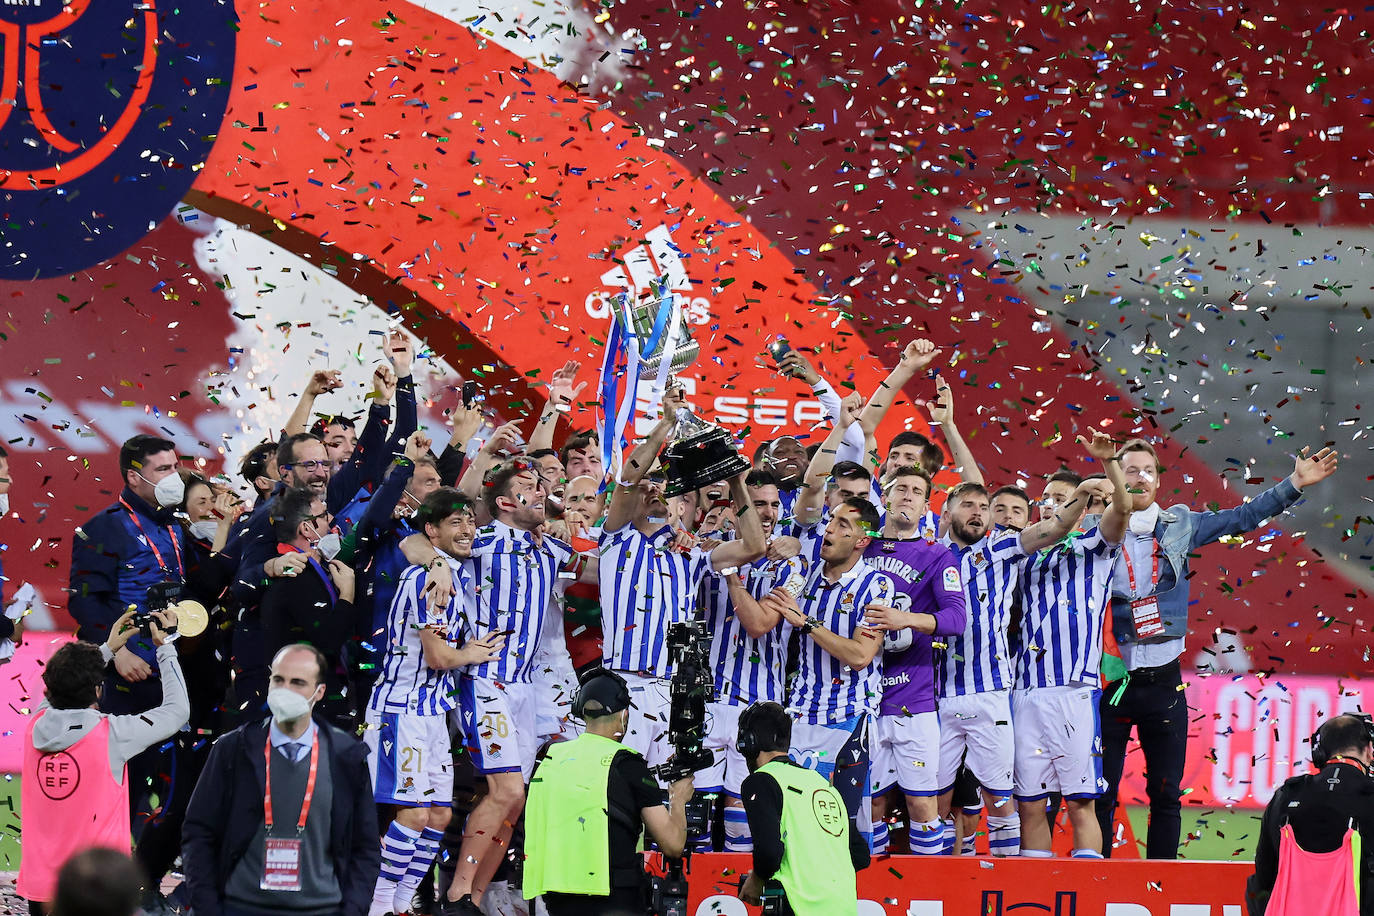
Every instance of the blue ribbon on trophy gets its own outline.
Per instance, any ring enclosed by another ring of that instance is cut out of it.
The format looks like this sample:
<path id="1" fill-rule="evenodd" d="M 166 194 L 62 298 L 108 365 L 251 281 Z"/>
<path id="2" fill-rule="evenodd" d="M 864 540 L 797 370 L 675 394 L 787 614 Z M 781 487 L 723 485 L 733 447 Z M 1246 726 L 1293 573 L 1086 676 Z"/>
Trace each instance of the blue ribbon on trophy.
<path id="1" fill-rule="evenodd" d="M 640 383 L 646 371 L 656 371 L 648 395 L 647 412 L 652 413 L 658 409 L 670 372 L 695 358 L 697 347 L 683 327 L 681 310 L 664 280 L 655 282 L 652 296 L 638 303 L 632 303 L 630 293 L 620 293 L 615 298 L 612 327 L 608 337 L 599 385 L 598 406 L 603 465 L 619 478 L 622 450 L 628 446 L 624 436 L 633 420 Z"/>

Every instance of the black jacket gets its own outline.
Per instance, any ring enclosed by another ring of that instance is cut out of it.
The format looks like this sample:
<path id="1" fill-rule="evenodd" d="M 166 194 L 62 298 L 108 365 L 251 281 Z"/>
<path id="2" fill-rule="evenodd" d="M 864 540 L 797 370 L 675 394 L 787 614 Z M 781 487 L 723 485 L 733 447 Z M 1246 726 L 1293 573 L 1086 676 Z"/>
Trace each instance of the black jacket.
<path id="1" fill-rule="evenodd" d="M 1288 780 L 1275 792 L 1263 814 L 1255 860 L 1256 870 L 1247 883 L 1246 901 L 1250 916 L 1264 916 L 1277 875 L 1281 827 L 1286 823 L 1291 824 L 1295 841 L 1304 851 L 1318 853 L 1333 851 L 1339 847 L 1352 820 L 1360 833 L 1362 848 L 1360 883 L 1360 916 L 1374 916 L 1374 781 L 1356 767 L 1342 763 L 1330 763 L 1318 773 L 1294 777 Z"/>
<path id="2" fill-rule="evenodd" d="M 228 732 L 215 743 L 189 803 L 183 828 L 182 858 L 195 916 L 220 916 L 224 891 L 235 864 L 244 854 L 264 819 L 265 751 L 270 722 L 266 719 Z M 323 757 L 329 762 L 333 783 L 330 852 L 342 894 L 343 916 L 366 916 L 380 868 L 379 834 L 366 748 L 362 743 L 318 718 Z"/>

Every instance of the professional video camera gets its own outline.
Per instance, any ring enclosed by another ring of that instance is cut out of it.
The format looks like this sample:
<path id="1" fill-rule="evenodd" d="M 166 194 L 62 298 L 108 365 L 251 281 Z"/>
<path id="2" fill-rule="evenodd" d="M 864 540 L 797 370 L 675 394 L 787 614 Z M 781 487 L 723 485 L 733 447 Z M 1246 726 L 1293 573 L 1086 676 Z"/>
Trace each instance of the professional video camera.
<path id="1" fill-rule="evenodd" d="M 653 769 L 655 774 L 664 783 L 675 782 L 712 765 L 714 757 L 704 746 L 706 735 L 706 704 L 715 699 L 714 678 L 709 663 L 709 636 L 701 621 L 684 621 L 670 624 L 667 635 L 668 649 L 674 668 L 670 683 L 670 708 L 668 738 L 675 751 L 668 761 Z"/>
<path id="2" fill-rule="evenodd" d="M 667 635 L 668 647 L 674 668 L 670 684 L 669 740 L 675 750 L 669 760 L 652 771 L 664 783 L 675 782 L 711 765 L 714 759 L 712 753 L 704 747 L 706 736 L 706 704 L 715 699 L 714 679 L 709 663 L 709 635 L 701 621 L 685 621 L 670 624 Z M 687 916 L 686 852 L 682 858 L 665 858 L 665 876 L 651 878 L 651 910 L 658 916 Z M 710 821 L 710 804 L 705 798 L 695 797 L 686 806 L 687 834 L 689 838 L 707 833 Z"/>

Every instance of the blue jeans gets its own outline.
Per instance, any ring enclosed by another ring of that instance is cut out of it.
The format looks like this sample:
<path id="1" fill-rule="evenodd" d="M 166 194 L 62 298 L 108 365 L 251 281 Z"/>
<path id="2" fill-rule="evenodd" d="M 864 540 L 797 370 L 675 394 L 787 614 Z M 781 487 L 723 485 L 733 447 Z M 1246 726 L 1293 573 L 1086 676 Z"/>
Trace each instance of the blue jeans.
<path id="1" fill-rule="evenodd" d="M 1150 813 L 1145 856 L 1151 859 L 1177 859 L 1181 828 L 1181 784 L 1185 766 L 1189 713 L 1178 660 L 1166 665 L 1131 672 L 1129 683 L 1117 706 L 1109 703 L 1119 690 L 1119 681 L 1104 688 L 1100 705 L 1104 775 L 1109 785 L 1106 793 L 1097 799 L 1096 810 L 1102 829 L 1105 855 L 1110 857 L 1113 822 L 1128 740 L 1134 727 L 1144 756 L 1146 787 Z"/>

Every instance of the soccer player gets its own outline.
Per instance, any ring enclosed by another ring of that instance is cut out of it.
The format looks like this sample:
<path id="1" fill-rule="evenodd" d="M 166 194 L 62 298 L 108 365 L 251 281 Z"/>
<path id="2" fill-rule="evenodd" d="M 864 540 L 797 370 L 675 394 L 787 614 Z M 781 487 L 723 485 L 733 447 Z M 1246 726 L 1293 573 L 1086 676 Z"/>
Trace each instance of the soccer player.
<path id="1" fill-rule="evenodd" d="M 865 614 L 884 611 L 895 615 L 896 609 L 883 602 L 893 600 L 897 589 L 891 577 L 871 567 L 862 557 L 879 526 L 877 509 L 865 499 L 849 499 L 833 511 L 822 539 L 819 562 L 809 564 L 804 580 L 772 591 L 757 603 L 760 609 L 778 616 L 802 634 L 798 670 L 789 687 L 788 708 L 798 720 L 793 732 L 793 758 L 802 765 L 816 770 L 832 781 L 844 800 L 848 814 L 868 840 L 870 809 L 868 798 L 869 730 L 880 690 L 882 630 L 865 623 Z M 740 590 L 733 595 L 738 607 L 746 607 L 752 599 Z"/>
<path id="2" fill-rule="evenodd" d="M 475 593 L 468 626 L 475 632 L 501 632 L 509 636 L 503 653 L 496 659 L 466 668 L 458 682 L 460 721 L 476 771 L 487 779 L 488 792 L 468 817 L 444 915 L 479 913 L 481 896 L 501 861 L 525 801 L 525 785 L 533 769 L 538 743 L 537 694 L 531 683 L 531 672 L 552 597 L 565 572 L 575 575 L 583 561 L 567 544 L 538 532 L 545 519 L 547 490 L 533 465 L 518 458 L 498 465 L 484 479 L 484 501 L 493 521 L 477 532 L 470 558 L 463 563 Z M 580 571 L 594 576 L 594 564 L 585 564 Z"/>
<path id="3" fill-rule="evenodd" d="M 1057 791 L 1063 795 L 1074 831 L 1073 856 L 1101 858 L 1101 837 L 1093 802 L 1104 789 L 1098 704 L 1103 624 L 1112 567 L 1118 555 L 1132 506 L 1110 437 L 1090 429 L 1091 441 L 1078 437 L 1092 457 L 1103 463 L 1114 489 L 1112 501 L 1098 523 L 1079 536 L 1069 536 L 1027 559 L 1022 586 L 1024 606 L 1012 709 L 1015 731 L 1015 791 L 1021 823 L 1021 855 L 1033 857 L 1051 857 L 1050 831 L 1044 801 Z M 1054 511 L 1058 519 L 1081 519 L 1094 486 L 1089 482 L 1062 496 L 1068 484 L 1054 476 L 1045 488 L 1042 511 Z"/>
<path id="4" fill-rule="evenodd" d="M 680 389 L 670 387 L 664 396 L 662 418 L 626 461 L 619 486 L 611 497 L 600 545 L 600 601 L 602 612 L 604 666 L 625 678 L 633 698 L 625 744 L 644 755 L 652 768 L 666 761 L 672 749 L 668 741 L 669 687 L 672 665 L 667 646 L 667 632 L 673 623 L 695 619 L 700 588 L 709 572 L 744 566 L 765 555 L 764 537 L 758 514 L 751 505 L 742 474 L 730 481 L 729 488 L 737 512 L 737 539 L 723 542 L 708 553 L 696 546 L 693 536 L 675 531 L 668 523 L 663 474 L 649 471 L 663 443 L 675 425 L 677 410 L 685 405 Z"/>
<path id="5" fill-rule="evenodd" d="M 776 537 L 781 511 L 781 499 L 777 479 L 770 471 L 753 470 L 745 477 L 745 487 L 768 544 L 768 554 L 737 569 L 706 579 L 702 601 L 708 630 L 711 634 L 710 654 L 718 700 L 710 705 L 710 727 L 705 746 L 715 754 L 716 765 L 696 775 L 699 792 L 724 794 L 725 851 L 748 852 L 753 847 L 741 798 L 741 786 L 748 773 L 747 763 L 735 748 L 738 720 L 743 709 L 756 702 L 781 702 L 785 699 L 784 670 L 790 628 L 776 615 L 757 613 L 757 600 L 783 584 L 803 567 L 796 557 L 799 546 L 794 538 Z M 741 591 L 755 599 L 742 610 L 732 596 Z"/>
<path id="6" fill-rule="evenodd" d="M 964 631 L 946 640 L 946 649 L 937 655 L 937 679 L 941 741 L 939 760 L 939 814 L 944 821 L 945 851 L 951 851 L 954 828 L 951 806 L 960 765 L 965 765 L 980 784 L 988 810 L 989 846 L 993 855 L 1014 856 L 1020 852 L 1020 822 L 1013 802 L 1014 736 L 1010 701 L 1013 655 L 1008 645 L 1008 627 L 1019 588 L 1021 566 L 1026 557 L 1066 536 L 1076 518 L 1075 513 L 1052 514 L 1024 530 L 993 530 L 989 495 L 982 485 L 964 482 L 950 491 L 944 513 L 948 531 L 942 542 L 957 560 L 968 613 Z M 1019 498 L 1008 491 L 1006 503 L 1015 507 Z"/>
<path id="7" fill-rule="evenodd" d="M 919 467 L 894 468 L 886 478 L 886 518 L 881 539 L 875 538 L 864 551 L 865 563 L 887 574 L 896 583 L 896 595 L 880 603 L 892 605 L 894 610 L 875 609 L 867 614 L 865 623 L 888 632 L 882 662 L 882 694 L 873 743 L 872 796 L 875 801 L 875 852 L 885 848 L 887 830 L 881 800 L 895 785 L 903 791 L 909 818 L 909 847 L 913 854 L 935 855 L 942 851 L 942 829 L 937 815 L 939 732 L 934 683 L 933 638 L 960 634 L 965 628 L 965 602 L 956 561 L 944 546 L 916 535 L 925 517 L 931 479 L 927 471 Z"/>
<path id="8" fill-rule="evenodd" d="M 475 589 L 461 561 L 470 556 L 476 527 L 472 503 L 455 489 L 442 488 L 427 496 L 414 520 L 461 583 L 446 607 L 431 612 L 425 595 L 426 569 L 414 565 L 404 572 L 394 598 L 387 627 L 384 660 L 367 709 L 365 735 L 376 803 L 396 806 L 395 815 L 382 840 L 382 863 L 369 916 L 408 912 L 413 893 L 433 863 L 450 818 L 453 789 L 448 714 L 456 705 L 455 669 L 496 659 L 505 637 L 497 633 L 473 636 L 459 649 L 467 616 L 458 609 L 471 600 Z"/>

